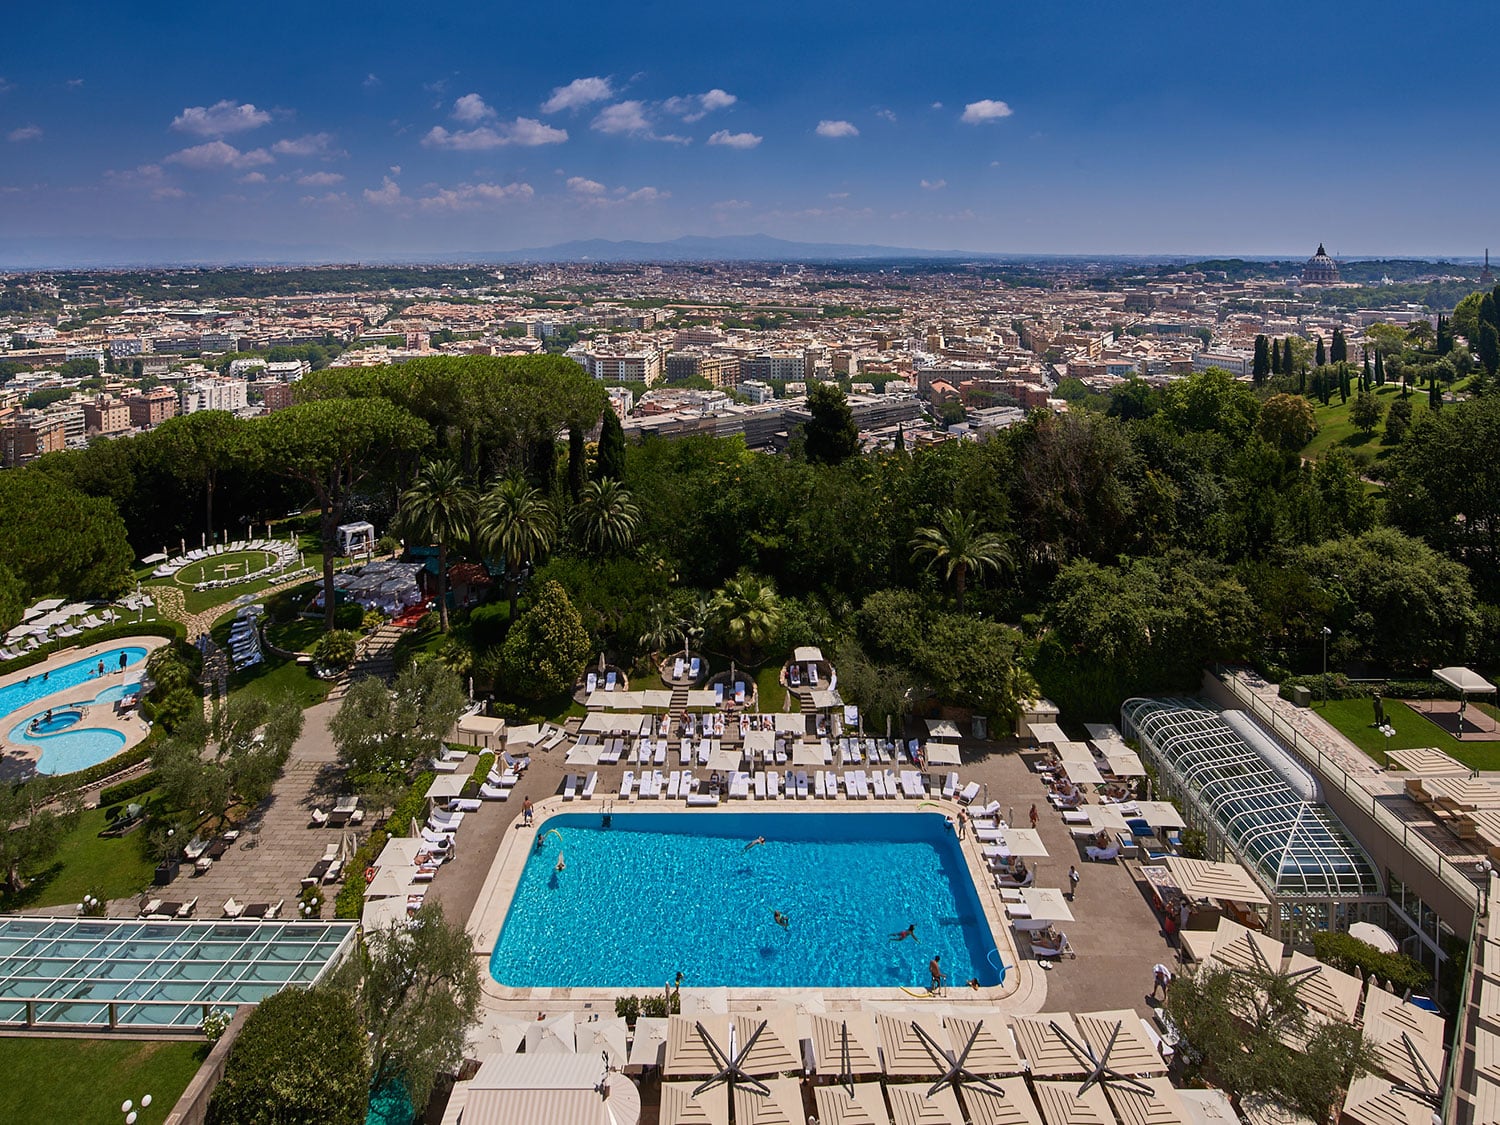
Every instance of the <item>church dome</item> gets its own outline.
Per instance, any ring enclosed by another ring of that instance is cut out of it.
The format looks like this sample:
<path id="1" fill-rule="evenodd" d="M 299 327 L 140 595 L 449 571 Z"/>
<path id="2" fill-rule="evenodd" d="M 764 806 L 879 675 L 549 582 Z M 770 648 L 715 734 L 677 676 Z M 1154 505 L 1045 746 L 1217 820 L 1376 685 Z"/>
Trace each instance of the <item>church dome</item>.
<path id="1" fill-rule="evenodd" d="M 1336 263 L 1327 254 L 1323 245 L 1319 244 L 1316 254 L 1306 262 L 1302 277 L 1303 284 L 1334 284 L 1340 282 L 1340 274 Z"/>

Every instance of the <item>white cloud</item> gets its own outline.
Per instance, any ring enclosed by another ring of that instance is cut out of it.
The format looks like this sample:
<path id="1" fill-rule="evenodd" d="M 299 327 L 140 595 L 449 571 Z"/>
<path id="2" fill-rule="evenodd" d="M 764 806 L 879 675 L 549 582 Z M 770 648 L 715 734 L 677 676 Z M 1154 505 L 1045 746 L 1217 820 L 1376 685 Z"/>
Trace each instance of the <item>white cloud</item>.
<path id="1" fill-rule="evenodd" d="M 43 136 L 44 130 L 35 124 L 19 127 L 10 131 L 6 135 L 8 141 L 16 143 L 39 139 Z"/>
<path id="2" fill-rule="evenodd" d="M 723 211 L 742 210 L 753 206 L 752 202 L 732 198 L 715 202 L 712 206 L 715 210 Z"/>
<path id="3" fill-rule="evenodd" d="M 463 151 L 480 151 L 511 145 L 530 147 L 564 142 L 569 138 L 566 130 L 551 127 L 534 119 L 517 118 L 514 122 L 495 126 L 483 126 L 470 130 L 451 131 L 441 126 L 434 126 L 422 140 L 424 146 Z"/>
<path id="4" fill-rule="evenodd" d="M 106 179 L 123 186 L 148 186 L 161 183 L 164 178 L 164 171 L 159 164 L 145 164 L 132 169 L 124 171 L 109 170 L 105 172 Z"/>
<path id="5" fill-rule="evenodd" d="M 530 184 L 518 182 L 504 185 L 491 183 L 461 184 L 452 189 L 439 189 L 435 194 L 419 199 L 419 205 L 423 210 L 450 211 L 472 210 L 491 204 L 530 200 L 535 194 Z"/>
<path id="6" fill-rule="evenodd" d="M 367 74 L 361 84 L 364 89 L 368 91 L 376 89 L 382 85 L 381 79 L 372 72 Z"/>
<path id="7" fill-rule="evenodd" d="M 158 200 L 175 199 L 185 198 L 188 193 L 184 190 L 178 187 L 171 185 L 163 185 L 152 190 L 151 197 Z"/>
<path id="8" fill-rule="evenodd" d="M 660 104 L 662 109 L 668 113 L 680 117 L 686 122 L 691 123 L 700 120 L 710 112 L 734 105 L 739 100 L 736 96 L 718 88 L 714 88 L 702 94 L 670 97 Z"/>
<path id="9" fill-rule="evenodd" d="M 554 88 L 549 98 L 542 104 L 541 109 L 544 113 L 555 113 L 565 109 L 575 109 L 611 98 L 615 94 L 609 78 L 595 76 L 575 79 L 567 85 Z"/>
<path id="10" fill-rule="evenodd" d="M 897 115 L 887 107 L 876 110 L 876 116 L 881 118 L 892 124 L 897 124 Z"/>
<path id="11" fill-rule="evenodd" d="M 850 193 L 846 191 L 842 192 L 838 192 L 828 193 L 828 198 L 834 200 L 840 200 L 849 198 Z"/>
<path id="12" fill-rule="evenodd" d="M 592 129 L 611 135 L 640 133 L 649 131 L 650 125 L 644 114 L 644 103 L 636 99 L 617 103 L 606 107 L 597 115 L 591 124 Z"/>
<path id="13" fill-rule="evenodd" d="M 262 184 L 267 182 L 267 178 L 264 173 L 254 171 L 246 174 L 240 177 L 238 182 L 245 184 Z"/>
<path id="14" fill-rule="evenodd" d="M 348 203 L 348 197 L 346 193 L 338 192 L 329 192 L 322 195 L 305 195 L 300 198 L 299 202 L 304 205 L 341 206 Z"/>
<path id="15" fill-rule="evenodd" d="M 452 114 L 454 119 L 467 124 L 474 124 L 497 115 L 495 110 L 487 104 L 477 92 L 460 96 L 454 103 Z"/>
<path id="16" fill-rule="evenodd" d="M 345 177 L 341 174 L 330 172 L 316 172 L 301 176 L 297 180 L 297 184 L 305 186 L 330 186 L 342 182 Z"/>
<path id="17" fill-rule="evenodd" d="M 393 179 L 388 176 L 383 178 L 382 186 L 378 189 L 365 189 L 362 194 L 365 200 L 370 203 L 383 206 L 396 206 L 405 200 L 400 187 Z"/>
<path id="18" fill-rule="evenodd" d="M 334 136 L 326 131 L 295 138 L 288 138 L 277 141 L 270 148 L 276 154 L 303 157 L 319 155 L 333 155 L 331 148 Z"/>
<path id="19" fill-rule="evenodd" d="M 66 80 L 65 85 L 70 89 L 75 89 L 80 88 L 85 84 L 85 80 L 82 78 L 74 78 Z"/>
<path id="20" fill-rule="evenodd" d="M 170 124 L 173 129 L 205 136 L 218 136 L 257 128 L 270 122 L 271 114 L 249 103 L 238 104 L 229 98 L 207 106 L 186 107 Z"/>
<path id="21" fill-rule="evenodd" d="M 980 124 L 1005 118 L 1011 116 L 1013 111 L 1005 101 L 983 99 L 966 105 L 960 120 L 968 124 Z"/>
<path id="22" fill-rule="evenodd" d="M 829 138 L 838 138 L 859 136 L 859 129 L 850 122 L 843 120 L 823 120 L 818 123 L 815 131 L 818 136 Z"/>
<path id="23" fill-rule="evenodd" d="M 936 191 L 941 190 L 947 186 L 946 179 L 938 179 L 931 181 L 923 179 L 920 182 L 921 188 L 931 191 Z"/>
<path id="24" fill-rule="evenodd" d="M 934 101 L 931 105 L 930 109 L 936 110 L 940 110 L 944 107 L 944 103 L 940 101 Z"/>
<path id="25" fill-rule="evenodd" d="M 655 202 L 663 199 L 670 198 L 671 192 L 660 190 L 652 186 L 644 186 L 628 193 L 623 197 L 628 202 Z"/>
<path id="26" fill-rule="evenodd" d="M 587 196 L 603 196 L 607 189 L 603 183 L 580 176 L 574 176 L 567 179 L 567 188 L 574 193 Z"/>
<path id="27" fill-rule="evenodd" d="M 710 136 L 707 143 L 711 145 L 724 146 L 739 149 L 750 149 L 759 145 L 764 137 L 749 132 L 731 133 L 726 130 L 720 130 Z"/>
<path id="28" fill-rule="evenodd" d="M 185 167 L 201 170 L 245 169 L 274 162 L 274 158 L 263 148 L 246 151 L 242 151 L 222 140 L 216 140 L 181 150 L 166 157 L 165 162 L 181 164 Z"/>
<path id="29" fill-rule="evenodd" d="M 4 94 L 14 89 L 15 87 L 13 83 L 0 76 L 0 94 Z"/>

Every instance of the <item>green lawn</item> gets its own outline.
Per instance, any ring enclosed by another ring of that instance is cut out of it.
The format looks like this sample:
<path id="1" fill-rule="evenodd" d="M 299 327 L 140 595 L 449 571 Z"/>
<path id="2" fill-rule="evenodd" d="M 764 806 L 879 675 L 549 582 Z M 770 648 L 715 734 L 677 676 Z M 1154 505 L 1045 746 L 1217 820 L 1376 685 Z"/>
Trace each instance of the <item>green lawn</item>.
<path id="1" fill-rule="evenodd" d="M 1426 747 L 1434 747 L 1476 769 L 1485 770 L 1500 769 L 1500 742 L 1459 741 L 1400 701 L 1385 700 L 1386 717 L 1397 733 L 1390 739 L 1389 748 L 1393 750 Z M 1384 764 L 1385 738 L 1372 726 L 1374 717 L 1372 702 L 1368 699 L 1330 700 L 1325 707 L 1317 703 L 1316 710 L 1378 763 Z"/>
<path id="2" fill-rule="evenodd" d="M 755 677 L 758 693 L 759 707 L 761 712 L 779 712 L 783 710 L 783 705 L 786 701 L 788 689 L 781 684 L 779 678 L 782 664 L 768 664 L 760 669 Z M 793 698 L 793 707 L 797 703 Z"/>
<path id="3" fill-rule="evenodd" d="M 58 852 L 45 869 L 30 873 L 28 885 L 18 896 L 0 892 L 0 911 L 34 907 L 61 906 L 71 909 L 90 889 L 108 899 L 130 897 L 147 888 L 152 880 L 155 862 L 146 854 L 143 828 L 119 839 L 102 839 L 98 834 L 106 825 L 104 809 L 90 809 L 83 812 L 76 828 L 65 837 Z M 150 795 L 133 799 L 139 802 L 150 801 Z"/>
<path id="4" fill-rule="evenodd" d="M 263 648 L 263 662 L 247 669 L 232 671 L 228 680 L 231 692 L 242 690 L 267 697 L 290 692 L 304 709 L 324 701 L 332 687 L 332 682 L 320 680 L 311 674 L 310 666 L 298 664 L 295 660 L 281 659 Z M 212 639 L 227 651 L 228 634 L 235 618 L 231 612 L 215 624 L 211 631 Z"/>
<path id="5" fill-rule="evenodd" d="M 1319 431 L 1301 452 L 1304 457 L 1315 459 L 1333 448 L 1343 448 L 1353 452 L 1360 460 L 1371 464 L 1387 456 L 1393 447 L 1382 444 L 1384 425 L 1384 418 L 1372 434 L 1367 436 L 1355 428 L 1349 418 L 1350 408 L 1354 401 L 1354 394 L 1345 404 L 1335 393 L 1327 407 L 1314 403 L 1314 411 Z M 1388 384 L 1375 390 L 1377 398 L 1386 408 L 1400 395 L 1400 386 Z M 1413 423 L 1427 410 L 1427 394 L 1414 391 L 1409 397 L 1413 407 Z"/>
<path id="6" fill-rule="evenodd" d="M 153 1041 L 106 1039 L 0 1037 L 0 1121 L 116 1123 L 125 1120 L 119 1106 L 128 1099 L 138 1104 L 146 1093 L 152 1097 L 151 1106 L 138 1110 L 137 1125 L 157 1125 L 164 1121 L 208 1053 L 209 1046 L 203 1042 Z"/>

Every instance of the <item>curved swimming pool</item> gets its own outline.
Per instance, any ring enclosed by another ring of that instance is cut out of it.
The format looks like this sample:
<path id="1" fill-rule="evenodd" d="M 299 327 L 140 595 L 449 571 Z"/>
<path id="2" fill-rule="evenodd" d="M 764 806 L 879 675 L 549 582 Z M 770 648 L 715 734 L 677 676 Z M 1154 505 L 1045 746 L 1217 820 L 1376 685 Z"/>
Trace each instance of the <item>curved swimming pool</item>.
<path id="1" fill-rule="evenodd" d="M 98 668 L 102 661 L 105 668 L 105 681 L 121 671 L 120 658 L 123 653 L 126 668 L 139 664 L 147 655 L 147 649 L 139 646 L 121 646 L 49 671 L 45 674 L 39 671 L 11 684 L 0 688 L 0 716 L 6 716 L 49 695 L 71 689 L 100 678 Z"/>
<path id="2" fill-rule="evenodd" d="M 140 665 L 149 652 L 144 646 L 121 645 L 43 673 L 38 671 L 0 689 L 0 730 L 7 730 L 10 741 L 36 746 L 42 753 L 35 770 L 50 775 L 74 772 L 102 762 L 124 750 L 127 735 L 118 730 L 86 726 L 90 706 L 111 705 L 125 695 L 139 693 L 139 682 L 120 683 L 122 667 L 127 671 Z M 29 710 L 31 703 L 82 687 L 86 689 L 53 706 L 50 719 L 45 710 Z M 102 686 L 92 693 L 85 694 L 90 683 Z M 102 662 L 105 674 L 98 673 Z"/>
<path id="3" fill-rule="evenodd" d="M 951 985 L 1000 983 L 999 957 L 957 840 L 941 815 L 929 813 L 630 813 L 616 813 L 606 828 L 599 813 L 570 813 L 551 817 L 537 830 L 541 845 L 529 855 L 492 953 L 490 975 L 502 985 L 524 987 L 660 988 L 680 972 L 691 987 L 927 987 L 930 961 L 936 954 Z M 892 936 L 914 924 L 915 940 L 892 941 Z"/>

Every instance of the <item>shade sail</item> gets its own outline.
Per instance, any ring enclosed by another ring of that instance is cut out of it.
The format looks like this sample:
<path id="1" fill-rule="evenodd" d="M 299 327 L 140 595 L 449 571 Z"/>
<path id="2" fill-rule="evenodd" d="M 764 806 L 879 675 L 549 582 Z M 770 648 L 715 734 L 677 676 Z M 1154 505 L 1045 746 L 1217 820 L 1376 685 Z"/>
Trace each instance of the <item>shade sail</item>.
<path id="1" fill-rule="evenodd" d="M 951 719 L 929 719 L 925 721 L 929 738 L 936 739 L 950 739 L 957 740 L 962 736 L 956 724 Z"/>
<path id="2" fill-rule="evenodd" d="M 878 1074 L 881 1069 L 878 1053 L 879 1042 L 873 1017 L 862 1010 L 832 1015 L 815 1014 L 811 1018 L 811 1035 L 815 1065 L 819 1075 L 862 1074 Z"/>
<path id="3" fill-rule="evenodd" d="M 882 1086 L 877 1082 L 861 1082 L 851 1086 L 839 1085 L 814 1087 L 817 1116 L 821 1125 L 890 1125 L 891 1119 L 886 1107 Z"/>
<path id="4" fill-rule="evenodd" d="M 1070 1013 L 1060 1012 L 1012 1017 L 1012 1028 L 1021 1054 L 1028 1064 L 1031 1074 L 1037 1077 L 1053 1077 L 1085 1074 L 1089 1067 L 1057 1032 L 1057 1028 L 1077 1041 L 1081 1041 L 1081 1034 Z"/>
<path id="5" fill-rule="evenodd" d="M 925 758 L 929 765 L 936 766 L 956 766 L 961 765 L 961 758 L 959 747 L 953 744 L 936 742 L 928 742 L 924 749 Z"/>
<path id="6" fill-rule="evenodd" d="M 1497 690 L 1496 685 L 1486 680 L 1471 669 L 1464 667 L 1449 667 L 1435 670 L 1433 676 L 1443 683 L 1466 695 L 1481 694 L 1494 694 Z"/>
<path id="7" fill-rule="evenodd" d="M 800 1080 L 793 1078 L 771 1078 L 764 1081 L 767 1093 L 762 1093 L 750 1086 L 736 1085 L 733 1092 L 733 1099 L 736 1125 L 805 1125 Z"/>
<path id="8" fill-rule="evenodd" d="M 1127 1083 L 1106 1083 L 1107 1097 L 1122 1125 L 1189 1125 L 1192 1119 L 1188 1108 L 1168 1079 L 1161 1077 L 1143 1077 L 1135 1080 L 1150 1089 L 1150 1094 L 1144 1093 Z"/>
<path id="9" fill-rule="evenodd" d="M 1134 1075 L 1155 1073 L 1164 1074 L 1169 1067 L 1145 1034 L 1139 1016 L 1133 1011 L 1124 1009 L 1076 1014 L 1075 1019 L 1084 1040 L 1098 1061 L 1106 1063 L 1110 1068 L 1121 1073 Z"/>
<path id="10" fill-rule="evenodd" d="M 913 1084 L 887 1085 L 894 1125 L 963 1125 L 963 1118 L 955 1095 L 951 1087 L 943 1085 L 929 1096 L 929 1085 L 924 1083 Z"/>
<path id="11" fill-rule="evenodd" d="M 969 1047 L 965 1063 L 966 1069 L 973 1074 L 985 1075 L 1018 1074 L 1023 1068 L 1008 1025 L 997 1013 L 986 1016 L 970 1016 L 948 1015 L 945 1020 L 955 1058 Z"/>
<path id="12" fill-rule="evenodd" d="M 933 1012 L 914 1010 L 877 1013 L 876 1023 L 884 1058 L 884 1070 L 887 1075 L 902 1076 L 939 1076 L 947 1069 L 946 1061 L 929 1046 L 916 1031 L 914 1026 L 919 1027 L 942 1049 L 948 1048 L 950 1041 L 939 1016 Z"/>
<path id="13" fill-rule="evenodd" d="M 1101 1085 L 1095 1084 L 1082 1091 L 1080 1084 L 1070 1082 L 1038 1081 L 1033 1088 L 1046 1125 L 1116 1125 L 1116 1119 Z"/>
<path id="14" fill-rule="evenodd" d="M 694 1082 L 663 1082 L 661 1088 L 660 1125 L 729 1125 L 729 1099 L 727 1087 L 721 1083 L 704 1090 L 695 1096 L 693 1092 L 698 1084 Z"/>
<path id="15" fill-rule="evenodd" d="M 1173 879 L 1186 896 L 1192 899 L 1226 900 L 1263 905 L 1269 905 L 1270 899 L 1245 869 L 1236 863 L 1210 861 L 1168 856 L 1165 863 Z"/>
<path id="16" fill-rule="evenodd" d="M 1041 1116 L 1023 1077 L 1005 1077 L 991 1080 L 992 1084 L 1004 1092 L 1002 1096 L 983 1086 L 968 1082 L 961 1086 L 960 1097 L 974 1125 L 1042 1125 Z"/>

